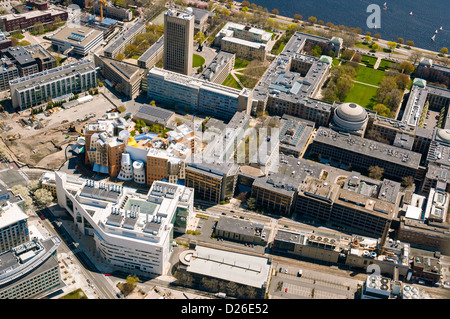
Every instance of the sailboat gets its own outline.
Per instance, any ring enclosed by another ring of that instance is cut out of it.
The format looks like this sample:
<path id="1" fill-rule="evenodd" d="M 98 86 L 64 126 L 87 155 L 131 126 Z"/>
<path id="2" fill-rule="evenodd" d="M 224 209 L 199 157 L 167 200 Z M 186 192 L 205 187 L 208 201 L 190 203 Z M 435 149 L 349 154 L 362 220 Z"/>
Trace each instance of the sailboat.
<path id="1" fill-rule="evenodd" d="M 440 31 L 444 30 L 443 29 L 442 25 L 439 30 Z"/>
<path id="2" fill-rule="evenodd" d="M 411 17 L 413 14 L 412 10 L 409 14 Z"/>
<path id="3" fill-rule="evenodd" d="M 438 32 L 438 30 L 435 30 L 435 34 L 439 33 Z"/>
<path id="4" fill-rule="evenodd" d="M 387 3 L 385 2 L 384 4 L 384 8 L 382 9 L 387 10 Z"/>
<path id="5" fill-rule="evenodd" d="M 431 37 L 432 41 L 435 41 L 435 36 L 437 35 L 434 35 Z"/>

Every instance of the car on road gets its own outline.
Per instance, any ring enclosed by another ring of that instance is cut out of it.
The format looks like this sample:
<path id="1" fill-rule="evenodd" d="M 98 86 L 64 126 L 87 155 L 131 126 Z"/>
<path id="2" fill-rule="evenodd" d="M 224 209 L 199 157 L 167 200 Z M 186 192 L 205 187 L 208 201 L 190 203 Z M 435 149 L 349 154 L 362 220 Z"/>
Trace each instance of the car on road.
<path id="1" fill-rule="evenodd" d="M 297 275 L 299 277 L 303 276 L 302 275 L 302 269 L 300 269 Z"/>
<path id="2" fill-rule="evenodd" d="M 222 215 L 226 215 L 226 213 L 222 212 Z"/>
<path id="3" fill-rule="evenodd" d="M 289 288 L 285 288 L 285 293 L 287 293 L 288 289 Z"/>
<path id="4" fill-rule="evenodd" d="M 111 276 L 111 274 L 107 273 L 103 274 L 106 276 Z"/>
<path id="5" fill-rule="evenodd" d="M 40 215 L 41 220 L 45 220 L 45 217 L 42 215 Z"/>
<path id="6" fill-rule="evenodd" d="M 289 273 L 288 272 L 287 268 L 286 270 L 285 268 L 285 274 Z"/>

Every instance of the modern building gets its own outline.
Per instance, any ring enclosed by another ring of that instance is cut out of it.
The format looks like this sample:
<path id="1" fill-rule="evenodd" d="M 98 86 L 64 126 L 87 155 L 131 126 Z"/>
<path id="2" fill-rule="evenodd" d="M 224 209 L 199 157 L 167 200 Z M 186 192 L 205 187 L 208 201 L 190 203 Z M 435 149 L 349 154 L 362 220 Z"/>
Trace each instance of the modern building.
<path id="1" fill-rule="evenodd" d="M 193 55 L 193 46 L 194 28 L 195 16 L 194 16 L 191 8 L 187 8 L 185 12 L 181 12 L 170 9 L 164 14 L 164 56 L 163 61 L 165 70 L 171 71 L 187 75 L 192 75 Z"/>
<path id="2" fill-rule="evenodd" d="M 193 200 L 194 194 L 192 189 L 179 185 L 163 182 L 154 182 L 147 194 L 143 194 L 134 188 L 123 187 L 117 184 L 98 182 L 91 180 L 80 179 L 57 172 L 56 177 L 58 200 L 59 205 L 67 210 L 72 217 L 75 224 L 82 233 L 93 237 L 96 244 L 96 250 L 105 261 L 115 269 L 151 277 L 165 274 L 168 269 L 169 258 L 172 250 L 173 232 L 185 233 L 193 213 Z"/>
<path id="3" fill-rule="evenodd" d="M 231 282 L 240 287 L 246 288 L 247 292 L 247 298 L 252 299 L 263 299 L 268 288 L 271 271 L 271 262 L 268 258 L 221 250 L 197 245 L 194 249 L 187 250 L 180 254 L 178 266 L 179 271 L 193 276 L 194 281 L 193 285 L 199 284 L 203 280 L 217 280 L 226 284 Z M 234 293 L 229 292 L 226 294 L 232 297 L 237 297 L 237 289 Z M 217 287 L 212 289 L 213 292 L 222 292 L 217 284 Z"/>
<path id="4" fill-rule="evenodd" d="M 15 65 L 12 61 L 5 57 L 6 58 L 2 58 L 1 62 L 0 71 L 0 91 L 8 90 L 10 87 L 9 82 L 20 77 L 18 68 Z"/>
<path id="5" fill-rule="evenodd" d="M 57 258 L 57 249 L 61 242 L 57 235 L 43 240 L 38 240 L 35 236 L 32 240 L 16 246 L 5 252 L 0 254 L 0 299 L 36 299 L 44 297 L 61 288 L 65 284 L 61 281 L 59 264 Z"/>
<path id="6" fill-rule="evenodd" d="M 28 0 L 25 2 L 26 6 L 33 8 L 35 8 L 38 10 L 42 10 L 40 11 L 47 10 L 48 8 L 48 1 L 46 0 Z"/>
<path id="7" fill-rule="evenodd" d="M 61 66 L 48 70 L 43 71 L 29 76 L 23 77 L 10 81 L 10 86 L 12 102 L 14 109 L 20 108 L 21 109 L 46 103 L 50 98 L 54 99 L 71 93 L 78 94 L 86 91 L 97 86 L 97 79 L 95 67 L 93 61 L 89 59 L 84 59 L 71 64 Z"/>
<path id="8" fill-rule="evenodd" d="M 239 170 L 239 166 L 233 162 L 234 163 L 209 163 L 206 162 L 202 163 L 188 163 L 185 170 L 186 172 L 185 185 L 194 189 L 196 196 L 204 200 L 216 203 L 232 198 L 234 194 Z"/>
<path id="9" fill-rule="evenodd" d="M 214 13 L 210 11 L 207 10 L 194 7 L 191 7 L 192 12 L 194 16 L 194 35 L 198 33 L 199 32 L 203 32 L 204 34 L 207 28 L 207 23 L 210 17 L 214 15 Z"/>
<path id="10" fill-rule="evenodd" d="M 13 13 L 0 16 L 0 29 L 4 32 L 11 32 L 25 30 L 32 28 L 36 23 L 40 23 L 44 24 L 51 23 L 58 17 L 62 22 L 67 21 L 68 17 L 68 12 L 63 10 L 57 9 L 50 9 L 44 11 L 34 10 L 19 14 Z"/>
<path id="11" fill-rule="evenodd" d="M 137 22 L 130 26 L 125 29 L 118 34 L 104 50 L 104 56 L 114 59 L 118 54 L 124 52 L 126 46 L 133 43 L 137 35 L 146 32 L 146 26 L 144 22 L 137 21 Z"/>
<path id="12" fill-rule="evenodd" d="M 7 251 L 12 248 L 24 243 L 30 240 L 29 232 L 28 227 L 28 217 L 18 205 L 17 203 L 12 202 L 12 203 L 7 200 L 0 208 L 0 253 Z M 8 193 L 4 193 L 4 195 L 8 195 Z"/>
<path id="13" fill-rule="evenodd" d="M 52 45 L 54 49 L 64 54 L 68 55 L 68 54 L 85 57 L 96 49 L 102 44 L 104 37 L 103 32 L 85 25 L 67 25 L 51 37 Z"/>
<path id="14" fill-rule="evenodd" d="M 250 115 L 253 91 L 245 88 L 240 90 L 192 77 L 154 67 L 148 73 L 147 83 L 148 87 L 148 99 L 165 104 L 186 108 L 187 107 L 194 111 L 203 113 L 221 119 L 230 120 L 236 112 L 243 111 Z"/>
<path id="15" fill-rule="evenodd" d="M 133 64 L 94 54 L 95 65 L 100 68 L 101 73 L 105 79 L 109 81 L 114 89 L 119 93 L 131 99 L 136 98 L 140 93 L 142 79 L 144 75 L 145 70 Z"/>
<path id="16" fill-rule="evenodd" d="M 157 62 L 163 58 L 164 48 L 164 35 L 163 35 L 140 56 L 137 61 L 138 61 L 138 66 L 142 68 L 144 68 L 151 69 Z"/>
<path id="17" fill-rule="evenodd" d="M 386 277 L 379 275 L 373 274 L 368 276 L 361 289 L 361 299 L 400 299 L 402 286 L 402 282 L 392 280 Z"/>

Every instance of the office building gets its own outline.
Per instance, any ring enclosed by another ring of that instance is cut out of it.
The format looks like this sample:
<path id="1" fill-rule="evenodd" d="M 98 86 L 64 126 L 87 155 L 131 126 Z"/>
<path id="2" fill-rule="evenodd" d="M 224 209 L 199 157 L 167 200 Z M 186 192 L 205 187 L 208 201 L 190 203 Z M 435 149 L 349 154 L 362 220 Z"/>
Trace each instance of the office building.
<path id="1" fill-rule="evenodd" d="M 97 86 L 97 80 L 95 67 L 93 61 L 86 59 L 70 64 L 43 71 L 29 76 L 23 77 L 10 81 L 11 94 L 12 98 L 12 104 L 15 109 L 19 108 L 21 109 L 46 103 L 51 98 L 55 98 L 72 93 L 77 94 L 88 91 L 89 89 Z"/>
<path id="2" fill-rule="evenodd" d="M 42 10 L 40 11 L 47 10 L 48 8 L 48 1 L 46 0 L 28 0 L 25 2 L 27 7 L 34 8 L 38 9 L 36 10 Z"/>
<path id="3" fill-rule="evenodd" d="M 67 25 L 51 37 L 52 45 L 55 50 L 67 55 L 70 54 L 84 57 L 95 50 L 102 44 L 104 36 L 103 32 L 85 25 Z"/>
<path id="4" fill-rule="evenodd" d="M 321 162 L 329 162 L 338 167 L 352 167 L 353 170 L 358 170 L 367 172 L 370 166 L 378 166 L 384 169 L 384 177 L 399 180 L 406 176 L 411 176 L 415 178 L 419 171 L 420 165 L 421 154 L 404 149 L 359 137 L 346 133 L 338 132 L 329 128 L 320 127 L 317 131 L 312 143 L 311 144 L 310 155 L 316 156 L 320 157 Z"/>
<path id="5" fill-rule="evenodd" d="M 34 27 L 35 23 L 40 23 L 45 24 L 53 22 L 58 17 L 62 22 L 67 21 L 68 17 L 68 12 L 58 9 L 50 9 L 44 11 L 34 10 L 19 14 L 13 13 L 0 16 L 0 27 L 3 32 L 8 32 L 26 30 Z"/>
<path id="6" fill-rule="evenodd" d="M 145 70 L 133 64 L 94 54 L 94 59 L 96 67 L 101 67 L 101 72 L 104 78 L 107 79 L 114 89 L 119 93 L 131 99 L 136 98 L 140 93 L 142 78 L 144 74 Z"/>
<path id="7" fill-rule="evenodd" d="M 164 48 L 164 36 L 161 36 L 158 40 L 147 49 L 138 59 L 138 66 L 142 68 L 144 68 L 151 69 L 157 62 L 163 58 Z"/>
<path id="8" fill-rule="evenodd" d="M 17 203 L 12 202 L 12 203 L 7 200 L 0 208 L 0 253 L 4 252 L 12 248 L 17 246 L 30 240 L 28 228 L 28 217 L 18 205 Z M 4 195 L 8 195 L 8 193 L 4 193 Z"/>
<path id="9" fill-rule="evenodd" d="M 59 264 L 57 258 L 57 249 L 61 242 L 57 235 L 43 240 L 38 240 L 36 237 L 31 240 L 19 245 L 15 246 L 8 251 L 0 254 L 0 299 L 38 299 L 46 296 L 62 288 L 64 284 L 61 279 Z"/>
<path id="10" fill-rule="evenodd" d="M 250 115 L 253 91 L 245 88 L 240 90 L 192 77 L 154 67 L 148 73 L 148 99 L 164 104 L 186 108 L 212 116 L 216 118 L 228 120 L 232 118 L 236 112 L 243 111 Z"/>
<path id="11" fill-rule="evenodd" d="M 186 173 L 185 180 L 185 185 L 194 189 L 196 196 L 204 200 L 216 203 L 232 198 L 234 195 L 239 167 L 236 163 L 209 163 L 205 162 L 203 163 L 188 163 L 185 169 Z"/>
<path id="12" fill-rule="evenodd" d="M 21 46 L 11 47 L 7 49 L 2 50 L 1 53 L 2 58 L 8 59 L 18 68 L 20 77 L 28 76 L 35 73 L 57 67 L 57 62 L 55 58 L 46 50 L 39 44 L 32 45 L 23 47 Z"/>
<path id="13" fill-rule="evenodd" d="M 114 269 L 151 277 L 165 274 L 168 269 L 169 258 L 172 250 L 173 232 L 184 233 L 193 214 L 193 190 L 183 186 L 159 181 L 154 182 L 147 194 L 143 194 L 134 188 L 123 187 L 117 184 L 98 182 L 91 180 L 80 179 L 57 172 L 56 177 L 58 200 L 59 205 L 68 211 L 78 229 L 85 235 L 92 236 L 96 244 L 96 250 L 105 261 Z"/>
<path id="14" fill-rule="evenodd" d="M 193 14 L 192 9 L 188 8 L 185 12 L 181 12 L 170 9 L 164 14 L 164 59 L 164 69 L 186 75 L 192 75 L 194 24 L 195 18 Z"/>
<path id="15" fill-rule="evenodd" d="M 5 57 L 1 59 L 0 74 L 0 91 L 8 90 L 10 87 L 9 82 L 20 77 L 18 68 L 15 65 L 12 61 Z"/>
<path id="16" fill-rule="evenodd" d="M 234 68 L 235 60 L 235 54 L 223 51 L 220 51 L 203 71 L 200 75 L 199 78 L 203 80 L 209 81 L 214 83 L 221 84 L 223 83 Z"/>
<path id="17" fill-rule="evenodd" d="M 146 32 L 146 26 L 144 22 L 138 21 L 132 25 L 119 33 L 104 50 L 104 56 L 114 59 L 118 54 L 124 52 L 126 46 L 133 43 L 137 35 Z"/>

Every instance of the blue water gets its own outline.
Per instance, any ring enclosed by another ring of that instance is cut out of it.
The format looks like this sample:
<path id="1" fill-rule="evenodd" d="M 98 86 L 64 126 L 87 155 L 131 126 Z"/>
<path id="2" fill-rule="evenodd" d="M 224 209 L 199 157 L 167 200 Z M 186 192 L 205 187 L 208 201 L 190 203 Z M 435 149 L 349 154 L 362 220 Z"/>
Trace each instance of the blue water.
<path id="1" fill-rule="evenodd" d="M 302 15 L 305 21 L 311 16 L 315 16 L 318 20 L 322 20 L 326 23 L 330 21 L 334 24 L 363 29 L 363 34 L 369 30 L 372 34 L 379 33 L 384 40 L 397 41 L 397 37 L 402 37 L 405 41 L 410 40 L 414 41 L 415 46 L 434 51 L 438 51 L 443 47 L 447 47 L 450 51 L 450 0 L 333 0 L 253 0 L 248 2 L 266 7 L 270 11 L 275 8 L 279 10 L 280 15 L 292 17 L 297 13 Z M 372 12 L 367 13 L 367 7 L 371 4 L 378 4 L 381 9 L 381 26 L 375 30 L 367 28 L 367 19 Z M 436 35 L 434 43 L 431 38 L 442 25 L 443 30 Z M 386 1 L 388 10 L 383 10 L 383 5 Z M 412 10 L 413 16 L 408 15 Z"/>

